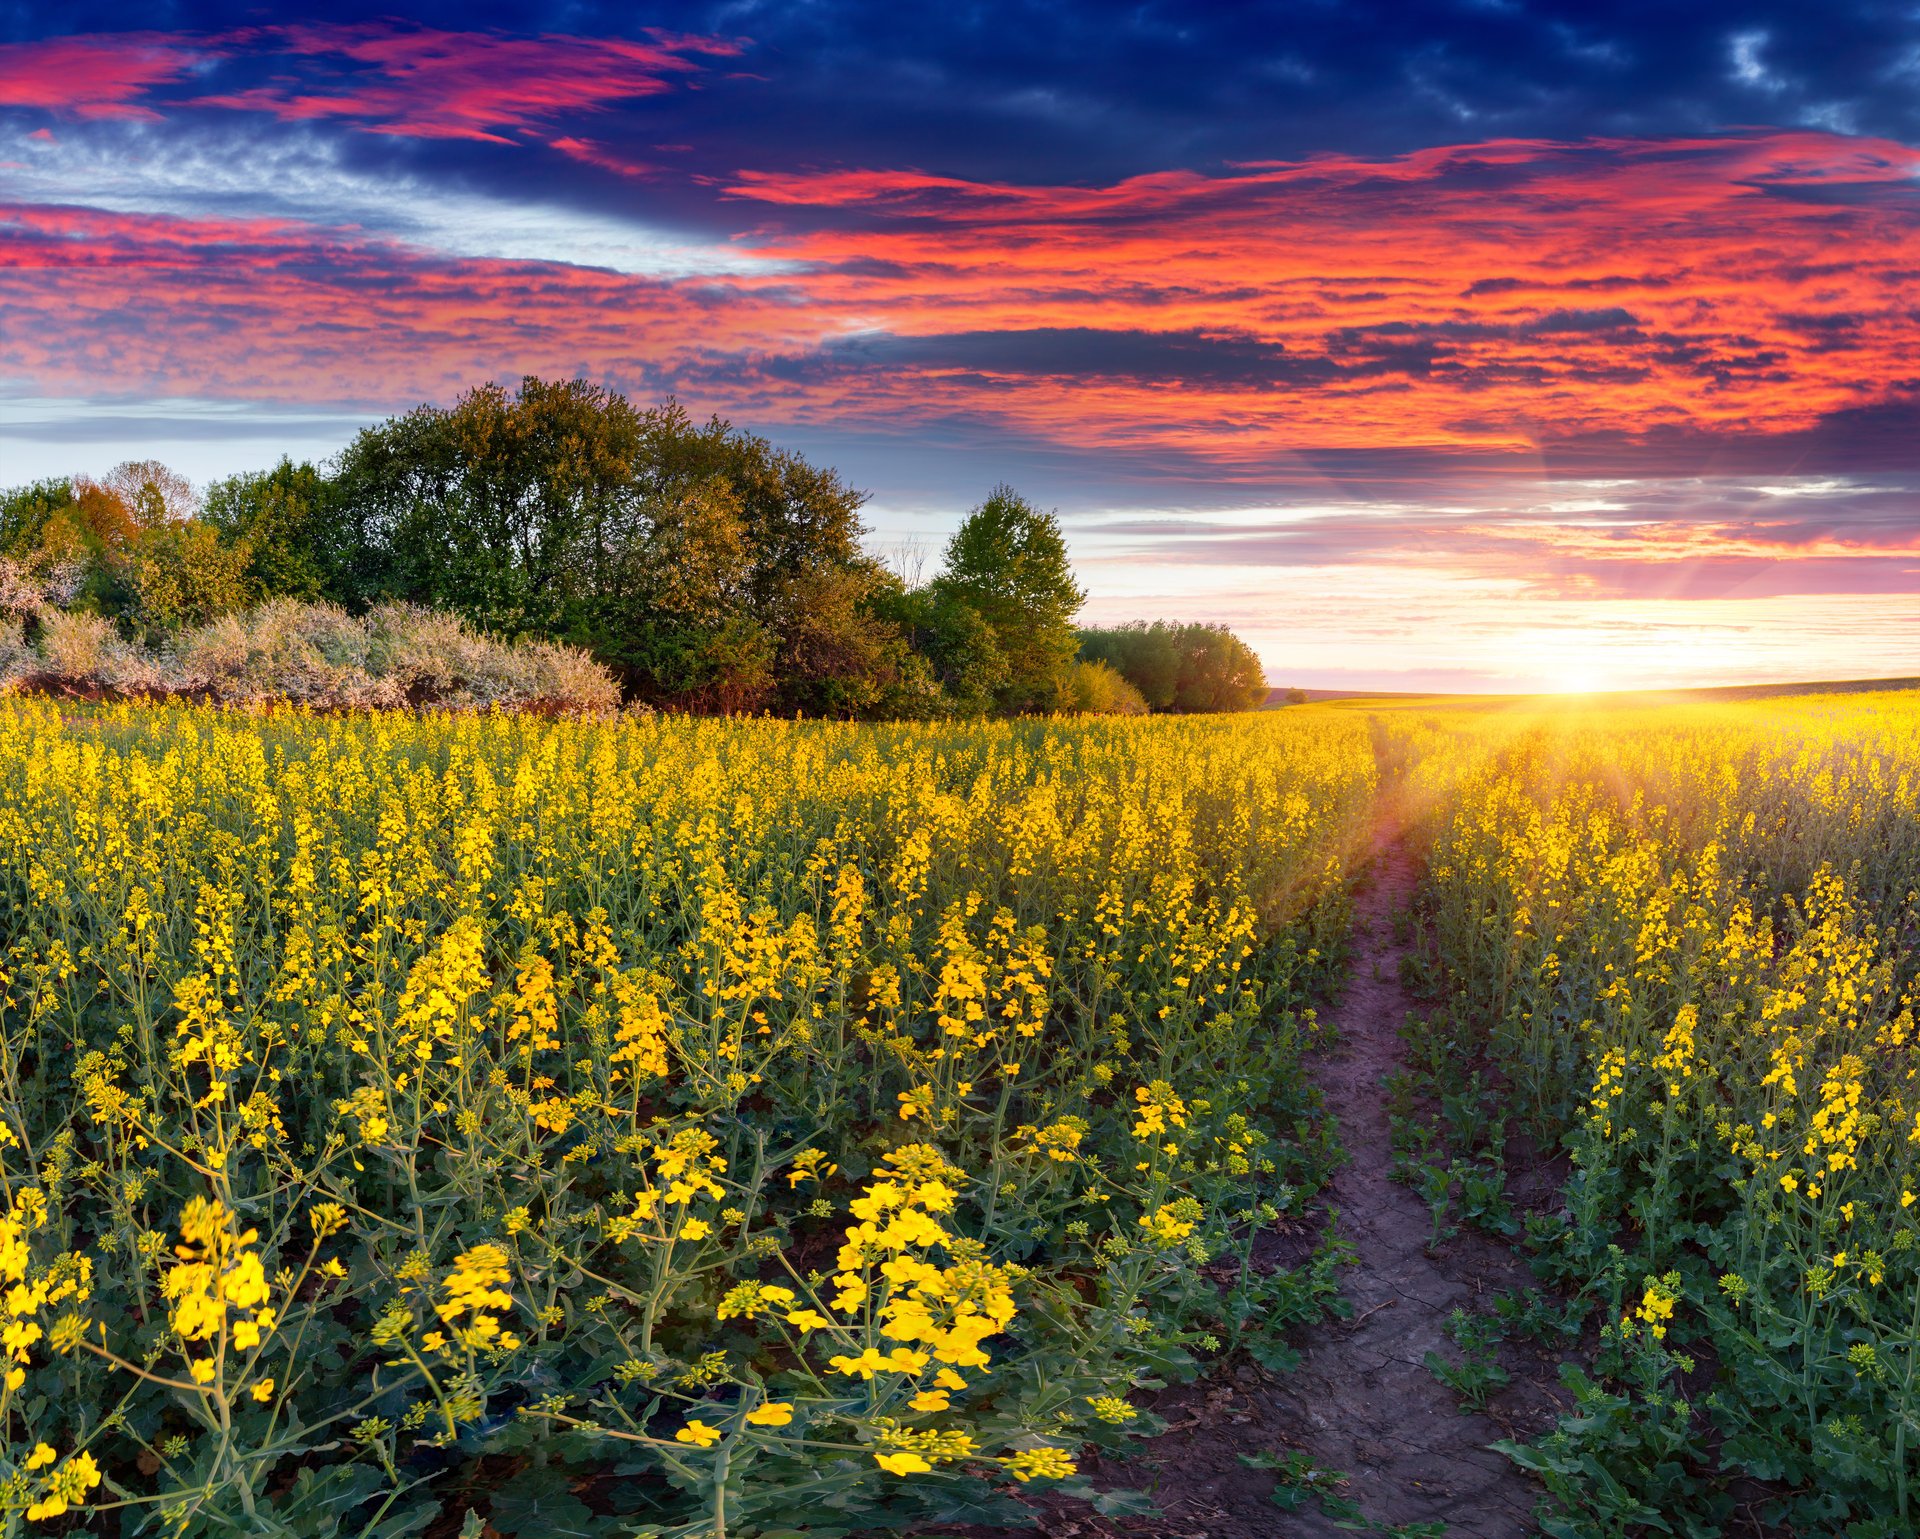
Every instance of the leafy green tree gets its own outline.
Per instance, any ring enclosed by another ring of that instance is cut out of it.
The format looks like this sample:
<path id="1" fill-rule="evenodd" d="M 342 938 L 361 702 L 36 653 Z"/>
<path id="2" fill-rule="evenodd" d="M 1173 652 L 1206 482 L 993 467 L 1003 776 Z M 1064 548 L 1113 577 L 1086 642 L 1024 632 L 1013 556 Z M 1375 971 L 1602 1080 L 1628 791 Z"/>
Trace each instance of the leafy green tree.
<path id="1" fill-rule="evenodd" d="M 146 529 L 131 547 L 126 560 L 125 582 L 130 594 L 126 619 L 151 640 L 170 635 L 246 607 L 251 597 L 249 574 L 253 552 L 244 540 L 234 544 L 223 540 L 219 528 L 207 520 L 192 519 Z"/>
<path id="2" fill-rule="evenodd" d="M 717 418 L 698 426 L 674 403 L 643 412 L 615 391 L 581 381 L 555 383 L 528 377 L 514 394 L 488 384 L 446 408 L 424 407 L 362 432 L 341 458 L 334 515 L 352 553 L 341 566 L 350 603 L 394 597 L 453 609 L 480 627 L 510 636 L 532 634 L 585 645 L 643 698 L 696 707 L 852 714 L 876 709 L 897 667 L 897 633 L 878 618 L 869 601 L 882 585 L 882 569 L 860 549 L 863 497 L 834 474 Z"/>
<path id="3" fill-rule="evenodd" d="M 974 609 L 987 624 L 1008 673 L 993 692 L 998 709 L 1015 714 L 1059 709 L 1078 642 L 1071 622 L 1086 598 L 1075 579 L 1057 516 L 1042 512 L 1004 483 L 967 517 L 948 544 L 940 584 L 957 599 Z"/>
<path id="4" fill-rule="evenodd" d="M 1181 674 L 1176 689 L 1174 709 L 1181 711 L 1240 711 L 1263 704 L 1269 691 L 1262 665 L 1252 649 L 1223 625 L 1189 625 L 1182 628 L 1184 645 Z"/>
<path id="5" fill-rule="evenodd" d="M 230 545 L 245 544 L 250 556 L 247 579 L 252 598 L 289 597 L 305 601 L 346 598 L 341 568 L 344 552 L 339 548 L 331 513 L 332 484 L 313 464 L 284 457 L 272 470 L 235 475 L 208 485 L 204 500 L 204 517 Z"/>
<path id="6" fill-rule="evenodd" d="M 1079 655 L 1085 660 L 1103 663 L 1115 669 L 1137 689 L 1155 712 L 1173 709 L 1183 662 L 1179 628 L 1160 622 L 1137 622 L 1113 628 L 1083 630 L 1079 637 Z"/>
<path id="7" fill-rule="evenodd" d="M 71 478 L 57 477 L 0 490 L 0 553 L 17 558 L 28 557 L 42 546 L 49 525 L 55 516 L 73 507 L 76 500 L 74 483 Z"/>
<path id="8" fill-rule="evenodd" d="M 1135 622 L 1124 626 L 1083 631 L 1079 636 L 1081 658 L 1106 663 L 1127 679 L 1155 710 L 1180 712 L 1235 711 L 1262 705 L 1268 693 L 1264 673 L 1256 653 L 1222 625 Z"/>
<path id="9" fill-rule="evenodd" d="M 914 709 L 897 703 L 888 714 L 980 716 L 994 710 L 998 693 L 1010 682 L 1011 672 L 993 628 L 956 585 L 942 578 L 910 590 L 902 583 L 875 604 L 881 616 L 897 628 L 905 646 L 922 665 L 933 694 L 921 693 Z"/>

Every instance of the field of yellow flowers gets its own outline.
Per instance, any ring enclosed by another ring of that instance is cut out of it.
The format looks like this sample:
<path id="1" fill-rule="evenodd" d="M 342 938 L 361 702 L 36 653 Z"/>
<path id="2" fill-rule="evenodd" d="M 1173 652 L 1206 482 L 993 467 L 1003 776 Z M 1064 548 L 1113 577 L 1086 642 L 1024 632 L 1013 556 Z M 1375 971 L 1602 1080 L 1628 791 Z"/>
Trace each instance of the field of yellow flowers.
<path id="1" fill-rule="evenodd" d="M 1190 1371 L 1247 1324 L 1309 1320 L 1331 1289 L 1312 1276 L 1201 1275 L 1325 1178 L 1334 1151 L 1301 1055 L 1317 1035 L 1308 1001 L 1337 975 L 1352 850 L 1364 835 L 1377 757 L 1365 720 L 1308 712 L 1189 720 L 888 726 L 0 704 L 0 1273 L 5 1275 L 0 1516 L 9 1532 L 558 1535 L 846 1532 L 1003 1511 L 1009 1490 L 1082 1487 L 1084 1449 L 1110 1448 L 1155 1429 L 1130 1397 Z M 1742 1110 L 1649 1191 L 1686 1189 L 1693 1165 L 1721 1158 L 1759 1171 L 1752 1201 L 1788 1227 L 1729 1260 L 1742 1324 L 1763 1332 L 1786 1304 L 1785 1257 L 1820 1237 L 1822 1310 L 1850 1321 L 1909 1288 L 1891 1117 L 1887 965 L 1866 919 L 1887 897 L 1856 874 L 1819 889 L 1803 1001 L 1766 1012 L 1755 1104 L 1810 1104 L 1779 1130 Z M 1737 885 L 1738 848 L 1711 859 L 1669 842 L 1677 873 L 1648 856 L 1646 888 L 1675 898 L 1676 945 L 1691 946 L 1694 883 Z M 1597 1147 L 1689 1147 L 1701 1092 L 1678 1090 L 1668 1133 L 1635 1100 Z M 1797 1026 L 1848 984 L 1845 1048 Z M 1550 986 L 1517 928 L 1507 991 Z M 1453 842 L 1487 841 L 1486 863 L 1505 859 L 1499 802 Z M 1840 1398 L 1905 1396 L 1906 1357 Z M 1701 1006 L 1690 1055 L 1712 1052 L 1720 996 Z M 1870 829 L 1822 811 L 1841 857 Z M 1836 1406 L 1827 1350 L 1805 1370 Z"/>
<path id="2" fill-rule="evenodd" d="M 1426 903 L 1452 1000 L 1429 1027 L 1483 1058 L 1494 1078 L 1438 1089 L 1482 1099 L 1478 1160 L 1500 1166 L 1508 1119 L 1570 1158 L 1564 1213 L 1528 1222 L 1540 1270 L 1600 1306 L 1598 1339 L 1585 1367 L 1566 1370 L 1575 1410 L 1553 1437 L 1515 1453 L 1557 1498 L 1554 1535 L 1714 1534 L 1757 1512 L 1786 1532 L 1884 1539 L 1920 1532 L 1920 1097 L 1914 1012 L 1920 888 L 1920 694 L 1832 695 L 1662 709 L 1407 715 L 1386 727 L 1425 811 L 1431 854 Z"/>

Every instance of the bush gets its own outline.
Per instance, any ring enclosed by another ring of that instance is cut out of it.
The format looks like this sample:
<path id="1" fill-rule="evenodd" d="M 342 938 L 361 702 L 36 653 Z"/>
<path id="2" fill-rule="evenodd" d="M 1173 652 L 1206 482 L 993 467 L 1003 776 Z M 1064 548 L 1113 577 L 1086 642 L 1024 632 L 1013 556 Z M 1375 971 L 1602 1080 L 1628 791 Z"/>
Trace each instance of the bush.
<path id="1" fill-rule="evenodd" d="M 48 610 L 42 617 L 36 651 L 44 674 L 61 682 L 75 684 L 99 682 L 105 668 L 109 644 L 117 638 L 112 622 L 98 615 Z"/>
<path id="2" fill-rule="evenodd" d="M 274 599 L 247 613 L 220 617 L 181 637 L 177 652 L 177 672 L 182 689 L 207 691 L 217 698 L 237 703 L 263 703 L 278 699 L 319 706 L 366 708 L 404 704 L 399 684 L 374 670 L 369 625 L 335 606 Z"/>
<path id="3" fill-rule="evenodd" d="M 17 621 L 0 628 L 0 684 L 37 678 L 115 695 L 204 694 L 229 703 L 259 705 L 281 700 L 336 710 L 433 705 L 458 711 L 498 707 L 558 712 L 607 712 L 619 706 L 619 692 L 609 673 L 581 650 L 547 642 L 509 643 L 467 631 L 453 616 L 406 605 L 383 605 L 361 618 L 334 606 L 280 599 L 245 613 L 220 616 L 186 633 L 172 646 L 159 650 L 121 639 L 111 621 L 98 615 L 43 609 L 37 649 L 27 649 Z"/>
<path id="4" fill-rule="evenodd" d="M 1149 707 L 1143 695 L 1114 669 L 1105 663 L 1081 661 L 1075 664 L 1068 675 L 1064 709 L 1070 713 L 1135 716 L 1148 714 Z"/>
<path id="5" fill-rule="evenodd" d="M 0 616 L 0 692 L 11 692 L 39 671 L 38 659 L 25 637 L 24 628 L 18 619 Z"/>
<path id="6" fill-rule="evenodd" d="M 219 699 L 253 704 L 282 698 L 323 707 L 368 708 L 408 705 L 471 709 L 496 706 L 568 711 L 606 711 L 618 705 L 618 690 L 609 674 L 580 650 L 543 642 L 507 643 L 470 632 L 454 616 L 404 604 L 379 605 L 364 617 L 351 616 L 337 606 L 276 599 L 246 614 L 220 618 L 181 638 L 177 668 L 181 687 L 206 690 Z"/>

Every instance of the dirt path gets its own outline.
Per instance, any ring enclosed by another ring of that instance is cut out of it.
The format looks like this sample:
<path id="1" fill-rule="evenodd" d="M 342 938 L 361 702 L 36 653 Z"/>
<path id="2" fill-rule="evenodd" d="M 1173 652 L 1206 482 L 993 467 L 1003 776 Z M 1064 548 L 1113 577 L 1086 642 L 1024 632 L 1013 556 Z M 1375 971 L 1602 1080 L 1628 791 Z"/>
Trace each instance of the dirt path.
<path id="1" fill-rule="evenodd" d="M 1530 1517 L 1542 1493 L 1522 1471 L 1488 1446 L 1501 1437 L 1535 1438 L 1551 1428 L 1559 1409 L 1554 1356 L 1508 1344 L 1500 1355 L 1513 1380 L 1490 1400 L 1489 1414 L 1463 1414 L 1453 1393 L 1424 1366 L 1429 1351 L 1459 1361 L 1446 1327 L 1455 1308 L 1486 1309 L 1497 1292 L 1530 1288 L 1535 1280 L 1510 1246 L 1466 1228 L 1429 1256 L 1432 1219 L 1423 1198 L 1393 1179 L 1386 1078 L 1403 1062 L 1399 1030 L 1417 1003 L 1401 983 L 1401 960 L 1410 947 L 1395 938 L 1393 921 L 1412 899 L 1418 878 L 1389 800 L 1374 836 L 1371 862 L 1355 893 L 1351 974 L 1344 996 L 1322 1018 L 1335 1028 L 1335 1044 L 1313 1059 L 1313 1070 L 1349 1159 L 1316 1201 L 1339 1212 L 1338 1231 L 1356 1253 L 1340 1277 L 1353 1317 L 1318 1324 L 1300 1332 L 1301 1364 L 1291 1373 L 1273 1377 L 1248 1365 L 1166 1393 L 1156 1407 L 1170 1427 L 1128 1462 L 1090 1461 L 1096 1485 L 1144 1490 L 1159 1511 L 1153 1518 L 1102 1517 L 1075 1501 L 1039 1500 L 1033 1530 L 1055 1539 L 1352 1539 L 1311 1496 L 1288 1511 L 1275 1504 L 1276 1475 L 1243 1457 L 1269 1465 L 1302 1454 L 1328 1479 L 1345 1477 L 1332 1494 L 1359 1507 L 1377 1537 L 1404 1525 L 1440 1523 L 1450 1539 L 1521 1539 L 1539 1532 Z M 1295 1231 L 1286 1264 L 1298 1264 L 1312 1246 L 1309 1233 Z"/>
<path id="2" fill-rule="evenodd" d="M 1353 977 L 1329 1019 L 1339 1038 L 1318 1064 L 1317 1076 L 1350 1158 L 1325 1195 L 1358 1259 L 1343 1276 L 1354 1319 L 1312 1333 L 1301 1366 L 1270 1390 L 1274 1429 L 1321 1465 L 1349 1475 L 1344 1492 L 1378 1526 L 1439 1521 L 1461 1539 L 1514 1539 L 1537 1532 L 1529 1517 L 1540 1493 L 1526 1476 L 1488 1445 L 1511 1430 L 1482 1415 L 1462 1414 L 1452 1393 L 1424 1365 L 1428 1351 L 1457 1360 L 1445 1327 L 1453 1310 L 1501 1289 L 1526 1287 L 1533 1279 L 1505 1245 L 1465 1232 L 1430 1257 L 1431 1217 L 1422 1198 L 1391 1179 L 1390 1122 L 1382 1080 L 1401 1065 L 1400 1028 L 1415 1003 L 1400 983 L 1400 962 L 1408 947 L 1395 939 L 1392 919 L 1412 898 L 1416 874 L 1395 828 L 1382 828 L 1371 872 L 1356 898 Z M 1302 1536 L 1345 1533 L 1315 1511 L 1280 1518 L 1267 1532 Z"/>

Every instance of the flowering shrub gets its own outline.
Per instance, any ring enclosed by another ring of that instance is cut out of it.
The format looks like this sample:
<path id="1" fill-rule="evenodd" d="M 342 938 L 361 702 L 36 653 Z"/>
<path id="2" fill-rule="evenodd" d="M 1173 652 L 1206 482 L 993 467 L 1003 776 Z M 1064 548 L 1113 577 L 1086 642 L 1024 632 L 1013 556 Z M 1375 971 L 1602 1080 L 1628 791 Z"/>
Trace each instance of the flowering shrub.
<path id="1" fill-rule="evenodd" d="M 1315 1032 L 1302 1000 L 1331 976 L 1344 926 L 1344 855 L 1368 813 L 1375 763 L 1358 716 L 901 726 L 270 711 L 254 718 L 183 704 L 60 711 L 23 697 L 0 704 L 0 1178 L 0 1283 L 6 1288 L 0 1506 L 10 1519 L 132 1533 L 417 1534 L 441 1513 L 507 1534 L 755 1533 L 991 1516 L 1029 1485 L 1074 1481 L 1082 1446 L 1114 1447 L 1158 1425 L 1131 1397 L 1191 1365 L 1221 1299 L 1197 1267 L 1314 1186 L 1329 1158 L 1298 1059 Z M 355 670 L 380 640 L 329 620 L 293 652 Z"/>
<path id="2" fill-rule="evenodd" d="M 1781 1483 L 1775 1520 L 1788 1532 L 1910 1535 L 1920 1520 L 1920 1211 L 1920 1087 L 1914 1079 L 1916 940 L 1920 927 L 1920 698 L 1892 693 L 1534 719 L 1413 720 L 1395 730 L 1436 810 L 1429 901 L 1464 1019 L 1477 1023 L 1514 1102 L 1573 1158 L 1565 1224 L 1537 1229 L 1545 1263 L 1606 1306 L 1600 1365 L 1636 1399 L 1633 1412 L 1581 1379 L 1578 1423 L 1592 1443 L 1574 1447 L 1569 1433 L 1526 1455 L 1586 1523 L 1633 1485 L 1632 1522 L 1716 1522 L 1729 1510 L 1728 1479 L 1743 1474 Z M 1608 1427 L 1616 1449 L 1660 1447 L 1635 1475 L 1613 1464 L 1604 1490 L 1588 1479 Z M 1679 1495 L 1683 1463 L 1694 1469 L 1711 1422 L 1721 1471 Z M 1685 1393 L 1689 1342 L 1711 1347 L 1716 1378 Z"/>
<path id="3" fill-rule="evenodd" d="M 16 621 L 0 621 L 0 681 L 7 685 L 46 683 L 92 688 L 114 697 L 185 695 L 251 705 L 291 702 L 330 708 L 374 709 L 409 705 L 461 709 L 507 706 L 573 712 L 606 712 L 619 705 L 619 690 L 607 672 L 579 649 L 538 641 L 504 642 L 470 632 L 452 615 L 403 604 L 380 605 L 360 617 L 332 605 L 275 599 L 249 611 L 219 616 L 156 649 L 122 640 L 109 619 L 45 606 L 34 611 L 39 634 L 35 646 L 26 646 Z M 6 568 L 0 562 L 0 609 L 4 609 Z"/>

